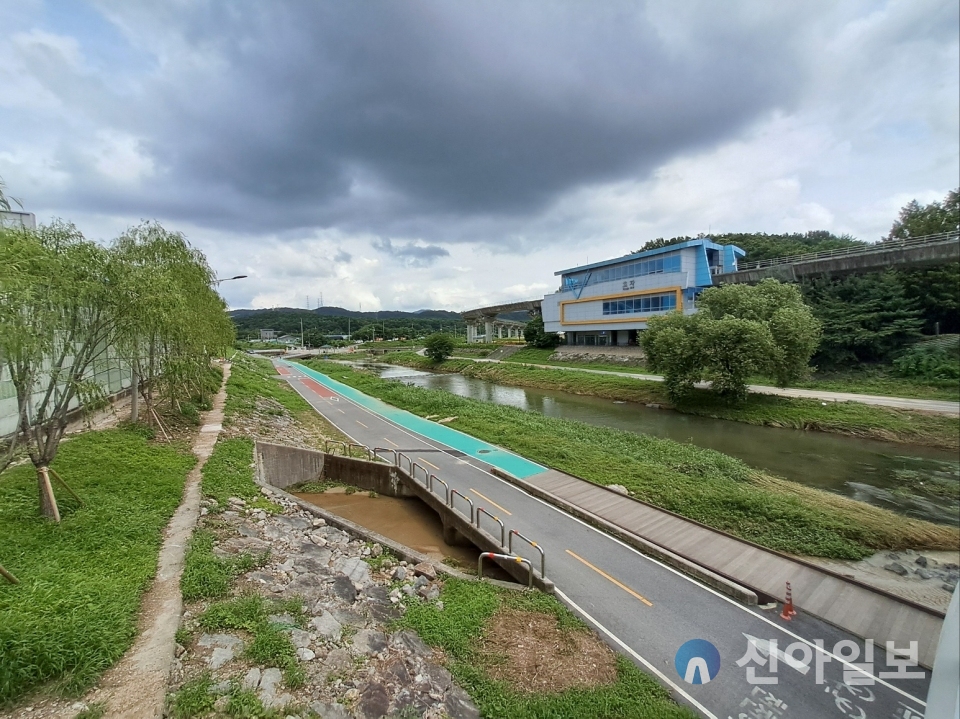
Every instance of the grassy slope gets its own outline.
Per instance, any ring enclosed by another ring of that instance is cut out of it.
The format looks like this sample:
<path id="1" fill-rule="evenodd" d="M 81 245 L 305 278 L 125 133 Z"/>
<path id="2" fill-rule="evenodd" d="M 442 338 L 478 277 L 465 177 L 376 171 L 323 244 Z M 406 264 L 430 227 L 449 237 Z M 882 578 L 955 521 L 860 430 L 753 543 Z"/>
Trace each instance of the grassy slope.
<path id="1" fill-rule="evenodd" d="M 816 556 L 856 559 L 885 548 L 955 548 L 960 538 L 956 529 L 905 518 L 891 512 L 784 480 L 753 470 L 738 460 L 714 451 L 647 436 L 548 417 L 539 414 L 458 397 L 449 393 L 422 389 L 384 380 L 365 372 L 345 370 L 344 366 L 312 361 L 313 368 L 335 372 L 338 379 L 374 396 L 420 415 L 457 416 L 449 425 L 543 464 L 601 484 L 622 484 L 636 494 L 637 498 L 776 550 Z"/>
<path id="2" fill-rule="evenodd" d="M 184 481 L 196 458 L 169 447 L 149 444 L 143 437 L 130 429 L 85 433 L 63 444 L 53 466 L 86 501 L 81 508 L 65 492 L 59 497 L 63 520 L 59 526 L 39 517 L 35 474 L 31 465 L 21 465 L 0 475 L 0 561 L 22 581 L 17 587 L 0 582 L 0 706 L 54 679 L 54 690 L 68 695 L 77 694 L 123 654 L 134 638 L 140 599 L 154 575 L 163 529 L 180 502 Z"/>
<path id="3" fill-rule="evenodd" d="M 819 401 L 751 394 L 743 404 L 731 406 L 720 401 L 709 391 L 697 390 L 689 401 L 675 406 L 669 400 L 663 383 L 630 378 L 531 367 L 506 363 L 475 363 L 468 360 L 449 360 L 438 365 L 416 354 L 397 353 L 389 358 L 389 362 L 435 371 L 455 372 L 512 386 L 527 386 L 620 400 L 671 406 L 684 413 L 762 425 L 831 432 L 927 446 L 955 449 L 960 445 L 960 419 L 873 406 L 851 402 L 823 404 Z"/>
<path id="4" fill-rule="evenodd" d="M 861 369 L 832 372 L 815 372 L 808 379 L 790 383 L 790 387 L 837 392 L 844 392 L 908 398 L 929 399 L 956 401 L 960 398 L 960 384 L 956 381 L 928 381 L 920 379 L 898 377 L 892 374 L 888 366 L 869 366 Z M 573 362 L 550 360 L 553 350 L 528 347 L 506 358 L 505 362 L 549 365 L 559 367 L 605 370 L 639 374 L 651 374 L 650 370 L 640 366 L 626 366 L 614 363 L 596 362 Z M 774 379 L 767 377 L 758 376 L 750 378 L 750 384 L 756 384 L 774 386 Z M 454 355 L 462 355 L 461 350 L 455 350 Z"/>
<path id="5" fill-rule="evenodd" d="M 675 704 L 665 689 L 623 657 L 617 658 L 617 682 L 591 689 L 569 690 L 556 694 L 535 694 L 519 692 L 489 677 L 485 669 L 498 658 L 485 656 L 478 648 L 484 625 L 501 607 L 556 615 L 559 627 L 564 631 L 584 631 L 583 625 L 553 598 L 539 593 L 529 594 L 500 589 L 491 585 L 449 578 L 445 582 L 441 597 L 445 608 L 440 612 L 434 603 L 413 601 L 398 626 L 413 629 L 428 643 L 443 650 L 448 658 L 447 666 L 456 679 L 474 698 L 483 716 L 492 719 L 546 719 L 554 717 L 576 717 L 580 719 L 604 719 L 609 717 L 690 718 L 694 713 Z"/>

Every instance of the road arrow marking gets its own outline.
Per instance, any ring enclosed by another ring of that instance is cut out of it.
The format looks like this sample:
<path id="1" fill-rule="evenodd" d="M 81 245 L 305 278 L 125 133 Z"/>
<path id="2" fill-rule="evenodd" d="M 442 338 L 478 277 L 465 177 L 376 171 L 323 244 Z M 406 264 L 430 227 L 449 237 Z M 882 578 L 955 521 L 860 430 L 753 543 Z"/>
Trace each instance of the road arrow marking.
<path id="1" fill-rule="evenodd" d="M 754 645 L 759 652 L 768 657 L 773 653 L 778 661 L 787 665 L 805 675 L 809 672 L 809 665 L 785 653 L 778 649 L 771 650 L 770 642 L 766 640 L 760 639 L 748 634 L 743 633 L 750 644 Z"/>

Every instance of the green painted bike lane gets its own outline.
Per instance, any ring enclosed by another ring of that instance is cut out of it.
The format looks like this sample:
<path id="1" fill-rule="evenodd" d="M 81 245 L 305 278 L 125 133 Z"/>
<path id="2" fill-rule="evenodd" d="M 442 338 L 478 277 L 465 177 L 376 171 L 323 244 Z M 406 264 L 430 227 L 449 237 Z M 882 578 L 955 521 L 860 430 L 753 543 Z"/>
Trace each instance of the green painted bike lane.
<path id="1" fill-rule="evenodd" d="M 427 420 L 407 411 L 393 406 L 299 363 L 283 361 L 285 365 L 292 367 L 331 390 L 372 412 L 410 431 L 443 444 L 522 479 L 548 470 L 545 467 L 501 448 L 441 424 Z"/>

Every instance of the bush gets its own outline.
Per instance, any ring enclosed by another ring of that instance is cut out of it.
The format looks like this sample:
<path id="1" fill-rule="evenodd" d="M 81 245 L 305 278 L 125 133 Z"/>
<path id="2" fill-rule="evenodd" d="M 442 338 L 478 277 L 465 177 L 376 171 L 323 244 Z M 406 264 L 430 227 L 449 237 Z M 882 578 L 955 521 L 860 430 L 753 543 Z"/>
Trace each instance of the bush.
<path id="1" fill-rule="evenodd" d="M 960 378 L 960 336 L 956 336 L 950 341 L 944 342 L 933 341 L 919 343 L 911 347 L 893 362 L 896 374 L 903 377 L 919 378 L 931 380 L 952 380 Z"/>
<path id="2" fill-rule="evenodd" d="M 710 380 L 715 392 L 722 397 L 740 399 L 746 397 L 746 380 L 753 373 L 770 373 L 781 387 L 803 376 L 808 370 L 808 362 L 817 345 L 820 334 L 820 325 L 803 301 L 798 288 L 772 280 L 765 280 L 756 286 L 732 285 L 707 289 L 699 298 L 699 312 L 693 316 L 675 313 L 651 319 L 641 339 L 651 369 L 664 373 L 668 391 L 675 401 L 687 396 L 697 381 Z"/>
<path id="3" fill-rule="evenodd" d="M 525 327 L 523 332 L 526 343 L 540 349 L 552 349 L 560 344 L 560 336 L 556 333 L 544 331 L 544 325 L 542 317 L 538 316 L 531 320 Z"/>
<path id="4" fill-rule="evenodd" d="M 441 362 L 448 358 L 452 353 L 454 348 L 454 342 L 450 335 L 443 333 L 436 333 L 431 335 L 426 339 L 425 344 L 426 355 L 435 362 Z"/>

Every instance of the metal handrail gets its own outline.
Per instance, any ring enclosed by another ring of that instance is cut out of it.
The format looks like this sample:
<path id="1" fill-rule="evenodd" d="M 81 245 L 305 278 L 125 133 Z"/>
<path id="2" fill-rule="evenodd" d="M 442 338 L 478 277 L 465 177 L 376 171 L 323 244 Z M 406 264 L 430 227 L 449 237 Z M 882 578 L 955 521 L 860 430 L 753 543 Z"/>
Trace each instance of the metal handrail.
<path id="1" fill-rule="evenodd" d="M 531 540 L 515 529 L 511 529 L 509 533 L 508 544 L 508 552 L 513 554 L 512 543 L 513 537 L 516 536 L 525 541 L 539 552 L 541 557 L 541 571 L 540 569 L 541 578 L 545 579 L 545 553 L 542 547 L 538 543 Z"/>
<path id="2" fill-rule="evenodd" d="M 433 474 L 429 474 L 429 481 L 430 483 L 428 489 L 433 494 L 433 483 L 434 481 L 438 482 L 444 486 L 444 504 L 449 505 L 450 500 L 449 497 L 450 490 L 448 485 L 445 481 Z"/>
<path id="3" fill-rule="evenodd" d="M 490 552 L 481 552 L 478 558 L 478 579 L 482 580 L 483 576 L 482 574 L 483 558 L 496 559 L 511 560 L 517 563 L 522 563 L 527 565 L 528 569 L 528 588 L 532 588 L 533 584 L 533 570 L 531 562 L 525 558 L 508 554 L 501 554 Z"/>
<path id="4" fill-rule="evenodd" d="M 480 517 L 481 513 L 485 514 L 499 524 L 501 532 L 500 545 L 501 547 L 505 546 L 505 525 L 498 517 L 490 513 L 482 507 L 477 507 L 475 514 L 475 526 L 479 529 L 481 528 L 480 521 Z"/>
<path id="5" fill-rule="evenodd" d="M 357 443 L 348 443 L 348 449 L 357 448 L 364 452 L 367 455 L 368 459 L 372 456 L 369 448 L 365 445 Z"/>
<path id="6" fill-rule="evenodd" d="M 470 507 L 470 516 L 469 514 L 470 523 L 472 524 L 474 520 L 474 505 L 472 499 L 455 489 L 451 489 L 449 492 L 449 507 L 454 510 L 456 509 L 454 500 L 455 496 L 459 496 L 467 501 Z"/>
<path id="7" fill-rule="evenodd" d="M 424 474 L 424 481 L 423 483 L 426 488 L 429 481 L 430 473 L 422 466 L 415 462 L 411 463 L 410 475 L 413 480 L 417 482 L 416 470 L 419 468 Z"/>
<path id="8" fill-rule="evenodd" d="M 379 453 L 384 452 L 382 453 L 390 452 L 393 456 L 392 462 L 389 462 L 395 466 L 397 465 L 397 453 L 395 449 L 389 448 L 385 448 L 377 447 L 372 450 L 372 454 L 374 458 L 379 458 Z"/>
<path id="9" fill-rule="evenodd" d="M 413 460 L 402 452 L 397 451 L 397 462 L 396 466 L 402 470 L 403 468 L 402 460 L 406 459 L 409 465 L 412 469 Z"/>
<path id="10" fill-rule="evenodd" d="M 342 441 L 334 440 L 330 440 L 328 439 L 324 441 L 324 452 L 330 454 L 336 454 L 336 452 L 330 452 L 329 448 L 331 444 L 335 446 L 338 445 L 342 448 L 342 455 L 345 456 L 347 455 L 348 447 L 347 443 Z"/>
<path id="11" fill-rule="evenodd" d="M 824 251 L 750 262 L 738 263 L 737 271 L 765 268 L 782 264 L 787 264 L 842 256 L 873 253 L 903 247 L 937 243 L 960 237 L 960 233 L 953 231 L 911 238 L 883 240 L 870 245 L 842 248 Z"/>

